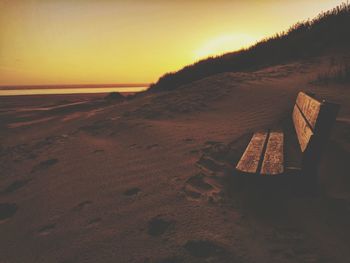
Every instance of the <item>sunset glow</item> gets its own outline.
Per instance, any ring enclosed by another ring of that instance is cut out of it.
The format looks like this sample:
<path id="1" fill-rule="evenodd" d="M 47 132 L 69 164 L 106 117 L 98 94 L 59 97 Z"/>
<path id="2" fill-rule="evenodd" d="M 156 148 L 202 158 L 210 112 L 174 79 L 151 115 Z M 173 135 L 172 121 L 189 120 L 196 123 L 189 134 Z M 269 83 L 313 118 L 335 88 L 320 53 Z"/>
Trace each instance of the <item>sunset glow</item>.
<path id="1" fill-rule="evenodd" d="M 321 11 L 331 8 L 342 2 L 333 0 L 295 1 L 279 1 L 275 0 L 257 1 L 164 1 L 157 0 L 145 1 L 117 1 L 105 0 L 67 1 L 0 0 L 0 85 L 9 85 L 85 83 L 140 83 L 153 82 L 166 72 L 177 70 L 200 59 L 249 46 L 260 39 L 286 29 L 295 22 L 313 17 Z"/>
<path id="2" fill-rule="evenodd" d="M 202 47 L 195 51 L 195 59 L 197 60 L 205 58 L 209 56 L 221 55 L 221 54 L 232 51 L 237 50 L 241 48 L 247 47 L 258 40 L 258 38 L 254 38 L 253 36 L 245 34 L 238 34 L 232 33 L 230 36 L 229 34 L 215 37 L 207 42 Z"/>

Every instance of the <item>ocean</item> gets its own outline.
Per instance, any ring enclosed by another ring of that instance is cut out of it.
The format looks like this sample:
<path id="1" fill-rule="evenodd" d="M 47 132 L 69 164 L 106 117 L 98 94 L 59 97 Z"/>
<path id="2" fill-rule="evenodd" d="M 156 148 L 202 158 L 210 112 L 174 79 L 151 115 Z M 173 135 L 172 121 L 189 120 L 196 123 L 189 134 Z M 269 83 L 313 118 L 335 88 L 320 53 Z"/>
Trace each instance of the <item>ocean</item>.
<path id="1" fill-rule="evenodd" d="M 117 92 L 124 93 L 131 93 L 143 91 L 147 89 L 147 86 L 140 86 L 138 87 L 96 87 L 90 88 L 92 87 L 83 88 L 85 87 L 73 88 L 32 88 L 10 89 L 0 89 L 0 96 L 6 96 L 27 95 L 43 95 L 66 94 L 80 94 L 103 93 Z"/>

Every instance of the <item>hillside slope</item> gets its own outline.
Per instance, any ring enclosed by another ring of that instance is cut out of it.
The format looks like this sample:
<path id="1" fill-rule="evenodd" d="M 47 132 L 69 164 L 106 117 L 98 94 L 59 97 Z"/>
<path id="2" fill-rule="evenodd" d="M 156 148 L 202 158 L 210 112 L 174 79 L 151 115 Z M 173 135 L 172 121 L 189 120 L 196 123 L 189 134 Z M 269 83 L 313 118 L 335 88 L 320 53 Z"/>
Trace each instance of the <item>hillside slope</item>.
<path id="1" fill-rule="evenodd" d="M 192 65 L 187 66 L 176 72 L 168 73 L 163 76 L 154 84 L 150 86 L 149 92 L 157 91 L 172 90 L 182 85 L 216 74 L 224 72 L 232 72 L 251 71 L 263 68 L 269 66 L 276 65 L 302 59 L 319 56 L 328 52 L 348 50 L 350 45 L 350 5 L 345 3 L 329 11 L 322 13 L 313 20 L 298 23 L 293 26 L 287 31 L 263 40 L 250 48 L 216 57 L 211 57 L 200 61 Z"/>
<path id="2" fill-rule="evenodd" d="M 16 97 L 15 102 L 21 107 L 10 107 L 10 98 L 0 98 L 0 122 L 2 126 L 0 130 L 0 253 L 2 262 L 55 263 L 83 262 L 124 263 L 200 263 L 204 262 L 221 263 L 280 263 L 321 262 L 344 263 L 350 258 L 350 209 L 350 181 L 348 176 L 350 111 L 350 91 L 345 85 L 316 85 L 312 82 L 333 63 L 349 60 L 349 56 L 319 58 L 273 67 L 250 73 L 220 73 L 167 92 L 151 93 L 122 102 L 92 99 L 79 106 L 69 108 L 45 105 L 50 97 L 42 98 L 42 106 L 38 100 L 31 106 L 29 97 Z M 323 190 L 318 196 L 276 195 L 274 199 L 266 196 L 255 197 L 255 191 L 243 190 L 240 196 L 232 195 L 229 180 L 232 176 L 232 171 L 245 148 L 253 131 L 270 127 L 291 116 L 291 109 L 299 90 L 311 91 L 342 106 L 332 137 L 321 164 L 320 175 Z"/>

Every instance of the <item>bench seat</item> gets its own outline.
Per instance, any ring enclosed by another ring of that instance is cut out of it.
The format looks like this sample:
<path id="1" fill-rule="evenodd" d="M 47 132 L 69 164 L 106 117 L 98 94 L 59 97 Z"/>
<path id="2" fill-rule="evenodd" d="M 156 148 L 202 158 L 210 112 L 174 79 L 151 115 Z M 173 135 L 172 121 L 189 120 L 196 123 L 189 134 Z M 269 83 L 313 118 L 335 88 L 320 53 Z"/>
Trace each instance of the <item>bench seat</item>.
<path id="1" fill-rule="evenodd" d="M 252 138 L 241 158 L 236 168 L 241 171 L 246 173 L 268 175 L 276 175 L 284 173 L 284 133 L 279 130 L 273 130 L 271 131 L 263 131 L 254 133 Z"/>
<path id="2" fill-rule="evenodd" d="M 305 174 L 309 176 L 316 176 L 317 167 L 320 160 L 322 150 L 330 135 L 331 128 L 335 121 L 337 113 L 339 109 L 339 105 L 316 99 L 313 95 L 299 92 L 292 112 L 291 125 L 285 129 L 277 129 L 255 132 L 252 137 L 241 158 L 236 166 L 236 170 L 241 174 L 253 174 L 266 176 L 270 176 L 295 174 L 295 171 L 301 171 L 296 174 Z"/>

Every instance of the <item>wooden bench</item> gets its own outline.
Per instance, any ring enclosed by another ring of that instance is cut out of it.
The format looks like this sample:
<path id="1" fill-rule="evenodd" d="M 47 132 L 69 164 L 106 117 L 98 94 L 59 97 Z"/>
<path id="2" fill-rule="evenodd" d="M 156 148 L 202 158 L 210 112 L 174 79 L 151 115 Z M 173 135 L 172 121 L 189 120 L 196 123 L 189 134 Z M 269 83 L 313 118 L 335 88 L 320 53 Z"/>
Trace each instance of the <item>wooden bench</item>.
<path id="1" fill-rule="evenodd" d="M 282 128 L 255 132 L 237 165 L 236 169 L 240 175 L 258 175 L 270 177 L 278 177 L 286 175 L 307 175 L 309 178 L 317 175 L 317 169 L 321 156 L 322 151 L 330 135 L 331 128 L 335 121 L 339 109 L 339 105 L 316 99 L 313 95 L 300 92 L 297 97 L 296 102 L 293 109 L 292 116 L 289 126 Z"/>

